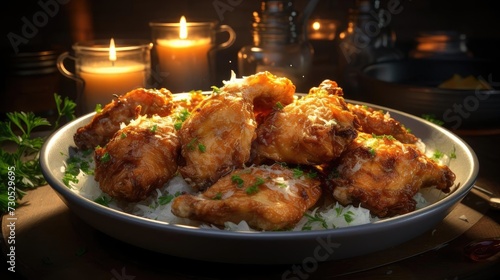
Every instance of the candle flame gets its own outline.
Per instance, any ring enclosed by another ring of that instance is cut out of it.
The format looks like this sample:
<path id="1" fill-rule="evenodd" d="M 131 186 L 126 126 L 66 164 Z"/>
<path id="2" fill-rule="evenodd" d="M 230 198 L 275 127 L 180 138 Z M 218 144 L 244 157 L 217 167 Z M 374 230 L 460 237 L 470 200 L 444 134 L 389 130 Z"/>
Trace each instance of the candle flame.
<path id="1" fill-rule="evenodd" d="M 187 39 L 187 33 L 188 35 L 187 29 L 187 25 L 185 16 L 182 16 L 180 20 L 180 24 L 179 37 L 181 39 Z"/>
<path id="2" fill-rule="evenodd" d="M 116 59 L 116 54 L 115 43 L 113 38 L 112 37 L 110 41 L 109 54 L 109 60 L 113 62 L 116 61 L 117 57 Z"/>
<path id="3" fill-rule="evenodd" d="M 314 22 L 313 22 L 312 26 L 313 30 L 318 30 L 322 27 L 321 26 L 320 22 L 316 21 Z"/>

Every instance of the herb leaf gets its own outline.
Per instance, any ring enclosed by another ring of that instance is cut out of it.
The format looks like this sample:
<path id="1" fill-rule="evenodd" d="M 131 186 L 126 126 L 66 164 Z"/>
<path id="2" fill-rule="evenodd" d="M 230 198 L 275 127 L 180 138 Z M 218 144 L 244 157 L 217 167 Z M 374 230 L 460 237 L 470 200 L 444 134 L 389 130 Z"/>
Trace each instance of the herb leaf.
<path id="1" fill-rule="evenodd" d="M 6 113 L 6 121 L 0 121 L 0 145 L 2 145 L 2 149 L 0 149 L 0 213 L 4 213 L 12 208 L 12 200 L 8 195 L 8 186 L 15 186 L 15 206 L 17 206 L 27 190 L 46 184 L 45 179 L 42 174 L 39 162 L 39 153 L 46 139 L 45 137 L 36 137 L 33 133 L 38 128 L 52 125 L 47 119 L 38 116 L 31 112 L 11 112 Z M 53 131 L 59 128 L 60 123 L 65 117 L 68 121 L 74 119 L 74 111 L 77 105 L 68 98 L 62 99 L 59 95 L 54 94 L 58 115 L 55 124 L 52 128 Z M 15 176 L 9 175 L 15 169 Z M 4 149 L 6 144 L 13 147 Z"/>

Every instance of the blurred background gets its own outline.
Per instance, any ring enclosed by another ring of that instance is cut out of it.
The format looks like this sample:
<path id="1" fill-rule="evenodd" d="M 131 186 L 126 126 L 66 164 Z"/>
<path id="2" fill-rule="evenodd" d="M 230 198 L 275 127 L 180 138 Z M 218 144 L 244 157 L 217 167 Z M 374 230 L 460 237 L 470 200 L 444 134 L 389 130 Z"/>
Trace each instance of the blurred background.
<path id="1" fill-rule="evenodd" d="M 53 108 L 53 94 L 57 93 L 63 96 L 75 97 L 75 87 L 72 81 L 62 76 L 55 67 L 55 59 L 60 53 L 71 50 L 71 45 L 76 42 L 93 39 L 108 39 L 112 37 L 120 39 L 144 39 L 151 40 L 151 33 L 148 22 L 157 19 L 178 19 L 183 15 L 190 19 L 198 18 L 218 20 L 222 24 L 230 25 L 237 33 L 236 42 L 229 48 L 216 53 L 217 65 L 216 74 L 218 82 L 229 78 L 231 70 L 237 71 L 237 53 L 244 46 L 252 44 L 252 12 L 260 10 L 261 1 L 223 0 L 198 0 L 176 1 L 148 0 L 110 0 L 106 1 L 88 0 L 23 0 L 10 2 L 10 7 L 2 9 L 3 19 L 2 30 L 2 76 L 0 109 L 1 113 L 17 110 L 33 111 L 47 113 Z M 471 1 L 460 0 L 454 1 L 430 0 L 392 1 L 380 1 L 380 6 L 397 5 L 400 12 L 390 17 L 390 26 L 395 36 L 394 47 L 406 57 L 415 48 L 418 38 L 422 32 L 437 31 L 451 31 L 466 35 L 467 51 L 475 57 L 496 60 L 500 55 L 498 44 L 500 40 L 500 21 L 497 10 L 492 7 L 490 1 L 481 0 Z M 315 53 L 311 73 L 303 91 L 325 79 L 342 79 L 338 75 L 340 33 L 347 29 L 349 17 L 349 10 L 355 7 L 356 1 L 320 0 L 311 15 L 310 19 L 326 19 L 335 21 L 334 35 L 324 39 L 309 39 Z M 299 13 L 307 6 L 308 0 L 291 0 Z M 355 92 L 345 92 L 346 97 L 358 97 Z M 22 55 L 27 53 L 39 55 L 35 57 Z"/>

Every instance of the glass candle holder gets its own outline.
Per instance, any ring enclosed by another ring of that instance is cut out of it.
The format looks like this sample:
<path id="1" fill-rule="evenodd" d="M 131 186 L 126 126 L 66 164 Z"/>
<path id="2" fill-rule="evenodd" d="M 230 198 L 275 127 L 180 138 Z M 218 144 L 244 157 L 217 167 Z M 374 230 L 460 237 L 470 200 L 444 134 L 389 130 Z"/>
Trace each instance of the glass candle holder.
<path id="1" fill-rule="evenodd" d="M 215 60 L 210 56 L 216 51 L 230 47 L 236 39 L 236 35 L 233 29 L 227 25 L 220 25 L 215 21 L 207 21 L 187 22 L 185 18 L 181 18 L 180 22 L 174 23 L 160 20 L 150 22 L 155 51 L 158 61 L 160 75 L 157 75 L 161 80 L 155 82 L 173 92 L 184 92 L 192 90 L 208 90 L 215 84 Z M 227 32 L 229 36 L 227 40 L 221 43 L 216 42 L 216 35 L 223 32 Z"/>
<path id="2" fill-rule="evenodd" d="M 77 101 L 81 108 L 82 113 L 87 113 L 95 110 L 97 104 L 105 105 L 111 102 L 114 95 L 122 95 L 133 89 L 143 87 L 148 87 L 148 82 L 151 70 L 151 58 L 150 51 L 152 48 L 152 43 L 140 40 L 112 40 L 99 40 L 75 43 L 73 46 L 74 55 L 66 52 L 59 56 L 57 64 L 59 71 L 65 76 L 74 80 L 79 84 Z M 75 69 L 74 73 L 68 70 L 64 64 L 66 59 L 74 60 L 75 65 Z"/>

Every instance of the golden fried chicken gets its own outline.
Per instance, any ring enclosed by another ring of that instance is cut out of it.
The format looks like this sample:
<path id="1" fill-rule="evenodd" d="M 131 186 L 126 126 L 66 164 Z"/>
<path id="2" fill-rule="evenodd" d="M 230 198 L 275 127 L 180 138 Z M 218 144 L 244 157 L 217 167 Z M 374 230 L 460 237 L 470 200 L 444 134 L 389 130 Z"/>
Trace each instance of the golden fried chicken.
<path id="1" fill-rule="evenodd" d="M 162 117 L 155 115 L 150 118 L 145 116 L 140 116 L 118 131 L 105 147 L 100 147 L 95 150 L 95 178 L 103 192 L 114 198 L 126 201 L 133 202 L 142 200 L 149 196 L 154 189 L 164 186 L 177 172 L 177 161 L 180 151 L 180 142 L 174 126 L 173 120 L 169 117 Z"/>
<path id="2" fill-rule="evenodd" d="M 267 72 L 264 72 L 240 79 L 234 79 L 199 103 L 182 125 L 179 133 L 181 140 L 183 162 L 180 169 L 181 175 L 197 189 L 205 189 L 216 181 L 222 176 L 230 172 L 235 168 L 241 168 L 250 159 L 251 145 L 256 136 L 255 131 L 257 125 L 255 117 L 255 110 L 254 103 L 258 100 L 269 102 L 268 106 L 273 106 L 278 102 L 287 103 L 292 101 L 295 88 L 287 78 L 279 78 Z"/>
<path id="3" fill-rule="evenodd" d="M 293 102 L 296 87 L 287 77 L 278 77 L 267 71 L 263 71 L 240 79 L 235 78 L 234 71 L 232 74 L 231 80 L 224 82 L 224 85 L 221 90 L 232 93 L 241 93 L 245 99 L 250 100 L 254 106 L 254 112 L 258 121 L 268 114 L 279 104 L 284 106 Z"/>
<path id="4" fill-rule="evenodd" d="M 257 129 L 257 138 L 254 144 L 255 163 L 262 162 L 265 158 L 280 162 L 311 165 L 329 162 L 339 156 L 345 148 L 357 135 L 357 124 L 355 116 L 348 109 L 341 90 L 334 81 L 324 80 L 319 87 L 312 88 L 307 95 L 284 107 L 271 113 Z"/>
<path id="5" fill-rule="evenodd" d="M 255 131 L 256 125 L 252 109 L 252 104 L 244 99 L 240 94 L 230 94 L 226 92 L 221 92 L 213 94 L 202 101 L 185 121 L 179 131 L 183 161 L 179 170 L 182 176 L 197 189 L 204 189 L 216 181 L 223 175 L 229 173 L 234 168 L 240 168 L 249 160 L 251 143 L 255 137 Z"/>
<path id="6" fill-rule="evenodd" d="M 92 149 L 98 146 L 104 146 L 119 129 L 122 123 L 128 124 L 132 120 L 136 118 L 140 115 L 144 115 L 151 116 L 155 114 L 161 116 L 166 116 L 172 113 L 173 108 L 171 92 L 166 89 L 150 89 L 138 88 L 114 99 L 99 112 L 95 114 L 90 123 L 78 129 L 74 136 L 74 140 L 77 147 L 81 149 Z"/>
<path id="7" fill-rule="evenodd" d="M 179 98 L 180 94 L 175 94 L 174 93 L 172 102 L 174 106 L 175 111 L 185 110 L 189 112 L 191 112 L 201 101 L 205 99 L 208 95 L 204 94 L 201 90 L 194 90 L 187 93 L 187 97 L 185 98 Z"/>
<path id="8" fill-rule="evenodd" d="M 385 113 L 380 110 L 376 110 L 370 107 L 362 105 L 348 103 L 349 110 L 355 114 L 360 124 L 360 130 L 367 133 L 372 133 L 376 135 L 391 135 L 398 140 L 404 143 L 416 143 L 418 140 L 418 138 L 407 130 L 404 125 L 390 116 L 389 113 Z"/>
<path id="9" fill-rule="evenodd" d="M 391 136 L 375 136 L 371 134 L 360 133 L 356 139 L 339 159 L 332 173 L 330 182 L 333 188 L 333 197 L 344 205 L 352 204 L 361 206 L 369 209 L 371 213 L 379 217 L 384 217 L 407 213 L 415 210 L 416 203 L 412 197 L 422 188 L 434 187 L 444 192 L 449 192 L 454 183 L 455 175 L 448 167 L 437 163 L 423 154 L 415 145 L 402 143 Z"/>
<path id="10" fill-rule="evenodd" d="M 196 220 L 216 225 L 223 226 L 225 222 L 238 223 L 245 220 L 251 228 L 265 230 L 279 230 L 292 228 L 303 216 L 304 212 L 315 204 L 321 195 L 320 181 L 307 174 L 298 172 L 279 165 L 275 164 L 271 166 L 256 166 L 235 170 L 218 181 L 206 191 L 198 195 L 184 194 L 174 199 L 172 206 L 172 212 L 177 216 Z"/>

